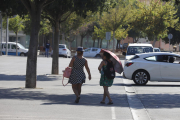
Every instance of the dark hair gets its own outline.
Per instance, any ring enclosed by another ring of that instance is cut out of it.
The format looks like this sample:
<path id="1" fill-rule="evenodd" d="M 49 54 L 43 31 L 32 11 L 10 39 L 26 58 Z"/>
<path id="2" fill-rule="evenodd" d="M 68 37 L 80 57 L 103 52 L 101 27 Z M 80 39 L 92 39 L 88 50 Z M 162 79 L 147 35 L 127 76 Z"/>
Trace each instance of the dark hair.
<path id="1" fill-rule="evenodd" d="M 79 56 L 83 55 L 83 51 L 77 51 L 77 55 Z"/>
<path id="2" fill-rule="evenodd" d="M 112 57 L 111 56 L 109 53 L 105 52 L 103 54 L 108 60 Z"/>

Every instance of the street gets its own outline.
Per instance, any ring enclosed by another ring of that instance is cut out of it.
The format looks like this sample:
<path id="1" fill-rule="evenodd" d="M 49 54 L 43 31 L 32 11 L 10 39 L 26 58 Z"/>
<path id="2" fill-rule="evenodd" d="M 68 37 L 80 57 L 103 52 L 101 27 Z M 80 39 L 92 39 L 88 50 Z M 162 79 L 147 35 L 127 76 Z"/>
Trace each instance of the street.
<path id="1" fill-rule="evenodd" d="M 97 69 L 102 59 L 87 58 L 88 62 L 91 72 L 92 76 L 92 80 L 90 82 L 87 78 L 85 83 L 82 88 L 82 93 L 80 101 L 78 104 L 74 103 L 75 97 L 70 84 L 65 87 L 62 86 L 62 72 L 68 65 L 71 59 L 69 58 L 59 58 L 59 75 L 51 75 L 52 58 L 38 57 L 37 66 L 37 89 L 25 89 L 25 81 L 26 67 L 27 57 L 1 56 L 0 60 L 0 120 L 8 120 L 6 119 L 15 120 L 72 120 L 108 120 L 112 119 L 123 120 L 179 120 L 180 104 L 180 82 L 148 82 L 146 86 L 139 86 L 135 85 L 132 81 L 122 78 L 122 75 L 116 74 L 113 86 L 109 90 L 114 103 L 113 105 L 101 105 L 100 102 L 103 96 L 103 88 L 99 84 L 100 75 Z M 121 60 L 123 65 L 125 63 Z M 65 79 L 65 83 L 68 81 Z M 106 104 L 108 101 L 106 98 Z"/>

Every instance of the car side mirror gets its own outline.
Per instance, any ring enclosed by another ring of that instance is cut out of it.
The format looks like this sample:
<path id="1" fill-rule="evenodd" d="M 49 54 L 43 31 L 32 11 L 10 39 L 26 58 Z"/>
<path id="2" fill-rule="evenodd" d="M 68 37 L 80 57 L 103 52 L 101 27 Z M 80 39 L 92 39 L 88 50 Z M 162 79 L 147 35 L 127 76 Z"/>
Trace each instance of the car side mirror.
<path id="1" fill-rule="evenodd" d="M 126 56 L 126 52 L 123 52 L 123 55 Z"/>
<path id="2" fill-rule="evenodd" d="M 18 47 L 17 49 L 19 50 L 21 48 Z"/>

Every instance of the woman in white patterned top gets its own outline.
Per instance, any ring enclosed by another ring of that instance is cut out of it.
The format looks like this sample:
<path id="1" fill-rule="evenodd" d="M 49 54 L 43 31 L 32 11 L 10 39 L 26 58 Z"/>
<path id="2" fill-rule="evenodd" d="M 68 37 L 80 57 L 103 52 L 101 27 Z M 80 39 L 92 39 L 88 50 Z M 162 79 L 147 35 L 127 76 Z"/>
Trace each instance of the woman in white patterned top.
<path id="1" fill-rule="evenodd" d="M 76 99 L 75 102 L 78 103 L 79 103 L 81 91 L 82 84 L 86 82 L 85 81 L 86 77 L 83 69 L 85 65 L 85 67 L 88 73 L 89 77 L 88 76 L 89 80 L 91 80 L 91 76 L 90 69 L 89 69 L 87 60 L 83 57 L 83 51 L 84 51 L 82 47 L 78 47 L 80 48 L 77 48 L 77 56 L 73 57 L 69 65 L 69 67 L 72 67 L 72 71 L 69 79 L 69 83 L 73 84 L 72 85 L 72 88 L 75 95 L 76 95 Z"/>

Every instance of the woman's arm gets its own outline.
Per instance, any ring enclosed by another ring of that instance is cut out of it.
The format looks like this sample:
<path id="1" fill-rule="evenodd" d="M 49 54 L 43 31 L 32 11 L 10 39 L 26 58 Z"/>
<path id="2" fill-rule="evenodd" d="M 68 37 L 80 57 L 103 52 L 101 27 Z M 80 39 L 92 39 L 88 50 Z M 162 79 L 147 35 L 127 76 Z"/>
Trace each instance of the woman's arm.
<path id="1" fill-rule="evenodd" d="M 91 75 L 90 71 L 87 60 L 86 59 L 85 67 L 87 71 L 89 76 L 89 80 L 91 80 Z"/>
<path id="2" fill-rule="evenodd" d="M 69 67 L 73 67 L 73 65 L 75 60 L 74 56 L 71 60 L 70 65 L 69 63 Z"/>
<path id="3" fill-rule="evenodd" d="M 98 69 L 100 73 L 101 71 L 101 70 L 105 63 L 106 62 L 102 61 L 99 66 Z"/>

